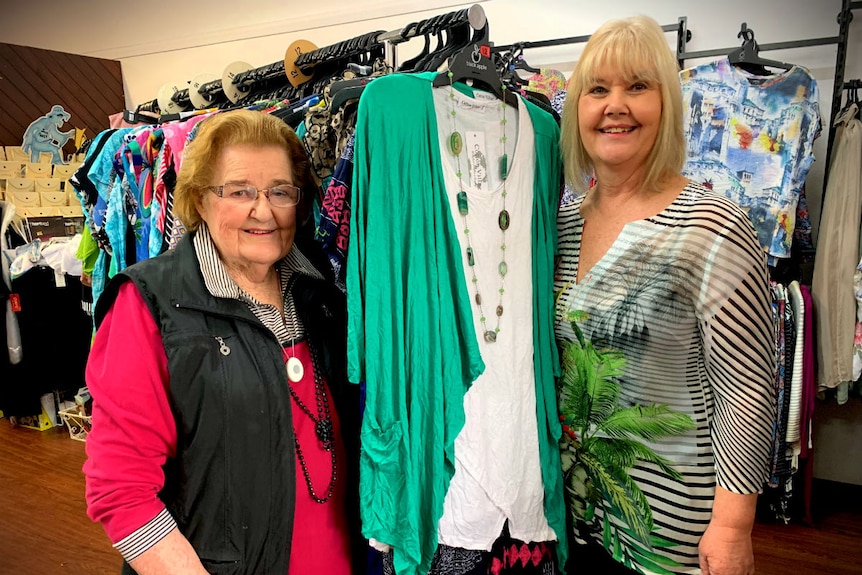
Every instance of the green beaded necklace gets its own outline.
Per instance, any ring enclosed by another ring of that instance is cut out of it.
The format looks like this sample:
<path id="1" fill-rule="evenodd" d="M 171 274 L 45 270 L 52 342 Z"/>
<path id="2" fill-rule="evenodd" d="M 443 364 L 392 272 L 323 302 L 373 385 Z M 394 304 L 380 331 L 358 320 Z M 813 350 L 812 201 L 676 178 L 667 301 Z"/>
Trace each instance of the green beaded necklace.
<path id="1" fill-rule="evenodd" d="M 472 247 L 470 229 L 467 221 L 468 211 L 468 199 L 463 187 L 461 164 L 461 154 L 463 147 L 463 137 L 457 129 L 456 120 L 455 96 L 453 82 L 453 74 L 449 71 L 452 130 L 448 144 L 449 151 L 456 157 L 459 189 L 457 196 L 457 206 L 463 222 L 463 229 L 467 243 L 466 254 L 475 291 L 474 300 L 479 310 L 484 340 L 489 343 L 495 342 L 500 331 L 500 323 L 503 312 L 503 296 L 505 292 L 505 279 L 508 269 L 506 261 L 506 231 L 510 225 L 510 215 L 506 208 L 506 183 L 508 175 L 508 157 L 506 151 L 506 130 L 507 126 L 505 95 L 505 85 L 503 89 L 504 98 L 501 102 L 501 124 L 503 128 L 503 134 L 500 139 L 503 151 L 499 159 L 500 177 L 502 181 L 502 190 L 501 194 L 503 205 L 498 217 L 497 225 L 501 231 L 500 262 L 497 267 L 500 280 L 499 297 L 496 309 L 496 326 L 489 330 L 483 306 L 483 299 L 479 289 L 475 266 L 474 252 Z"/>

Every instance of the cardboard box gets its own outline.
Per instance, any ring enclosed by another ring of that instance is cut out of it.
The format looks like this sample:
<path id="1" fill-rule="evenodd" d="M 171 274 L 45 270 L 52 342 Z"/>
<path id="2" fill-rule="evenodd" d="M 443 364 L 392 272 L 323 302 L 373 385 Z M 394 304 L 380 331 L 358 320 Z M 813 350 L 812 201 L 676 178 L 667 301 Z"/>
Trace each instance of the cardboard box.
<path id="1" fill-rule="evenodd" d="M 17 424 L 23 427 L 40 431 L 44 431 L 55 426 L 55 424 L 51 417 L 45 410 L 43 406 L 42 412 L 40 414 L 31 416 L 21 416 L 17 417 Z"/>
<path id="2" fill-rule="evenodd" d="M 62 216 L 48 216 L 46 217 L 28 217 L 26 222 L 30 230 L 31 237 L 45 240 L 55 237 L 65 237 L 68 235 L 65 220 Z"/>
<path id="3" fill-rule="evenodd" d="M 65 234 L 67 237 L 71 237 L 79 233 L 83 233 L 84 225 L 84 216 L 63 216 L 64 224 L 66 230 Z"/>

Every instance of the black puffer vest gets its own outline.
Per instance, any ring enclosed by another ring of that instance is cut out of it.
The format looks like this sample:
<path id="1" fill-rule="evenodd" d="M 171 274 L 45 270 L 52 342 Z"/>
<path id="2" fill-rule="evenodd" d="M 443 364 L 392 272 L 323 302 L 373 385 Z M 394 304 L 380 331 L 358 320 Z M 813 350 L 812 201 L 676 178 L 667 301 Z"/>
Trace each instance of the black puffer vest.
<path id="1" fill-rule="evenodd" d="M 114 301 L 121 282 L 131 280 L 140 289 L 161 331 L 168 361 L 170 381 L 169 399 L 177 427 L 177 454 L 165 466 L 166 482 L 160 496 L 210 573 L 222 575 L 285 575 L 288 570 L 292 529 L 303 527 L 294 524 L 296 481 L 290 398 L 280 344 L 242 302 L 211 297 L 204 284 L 190 233 L 175 250 L 127 268 L 109 283 L 96 308 L 97 326 Z M 358 506 L 358 388 L 346 382 L 345 366 L 345 304 L 343 295 L 329 282 L 315 280 L 301 274 L 292 286 L 296 309 L 310 339 L 319 351 L 339 418 L 349 460 L 344 468 L 348 482 L 348 514 L 354 541 L 354 564 L 361 565 L 366 546 L 359 535 Z M 315 246 L 307 246 L 301 251 L 309 257 Z M 126 564 L 123 573 L 133 573 Z"/>

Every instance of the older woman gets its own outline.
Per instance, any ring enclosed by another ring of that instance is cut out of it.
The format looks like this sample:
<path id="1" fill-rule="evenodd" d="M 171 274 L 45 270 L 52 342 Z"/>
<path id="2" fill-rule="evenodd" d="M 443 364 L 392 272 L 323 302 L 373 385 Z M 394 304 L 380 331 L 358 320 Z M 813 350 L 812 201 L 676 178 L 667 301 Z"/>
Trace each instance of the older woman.
<path id="1" fill-rule="evenodd" d="M 315 188 L 302 143 L 280 119 L 259 112 L 231 111 L 203 120 L 195 139 L 187 146 L 175 193 L 175 212 L 190 231 L 173 251 L 132 266 L 113 279 L 96 308 L 97 331 L 87 371 L 87 381 L 94 400 L 92 431 L 88 437 L 86 471 L 88 514 L 101 523 L 126 562 L 123 573 L 268 575 L 272 574 L 351 573 L 352 543 L 359 543 L 353 462 L 356 449 L 358 401 L 344 376 L 344 304 L 337 289 L 312 263 L 315 253 L 311 246 L 298 247 Z"/>
<path id="2" fill-rule="evenodd" d="M 559 212 L 561 258 L 558 266 L 557 337 L 563 351 L 564 373 L 560 388 L 565 433 L 564 464 L 578 543 L 572 552 L 572 572 L 587 564 L 593 573 L 669 573 L 739 575 L 753 573 L 751 534 L 757 493 L 766 478 L 772 419 L 774 353 L 766 262 L 747 216 L 734 204 L 681 176 L 685 150 L 677 64 L 660 27 L 650 18 L 637 17 L 605 24 L 590 38 L 571 79 L 563 115 L 562 140 L 567 179 L 576 188 L 595 177 L 595 185 Z"/>

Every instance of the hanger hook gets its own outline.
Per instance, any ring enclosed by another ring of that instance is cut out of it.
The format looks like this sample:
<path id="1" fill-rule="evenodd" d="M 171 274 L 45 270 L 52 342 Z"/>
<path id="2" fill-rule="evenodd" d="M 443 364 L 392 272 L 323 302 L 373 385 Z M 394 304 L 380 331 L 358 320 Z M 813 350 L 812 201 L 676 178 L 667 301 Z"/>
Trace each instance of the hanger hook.
<path id="1" fill-rule="evenodd" d="M 746 43 L 750 42 L 754 40 L 754 30 L 748 27 L 746 22 L 741 23 L 741 28 L 737 36 L 737 37 L 742 39 Z"/>

